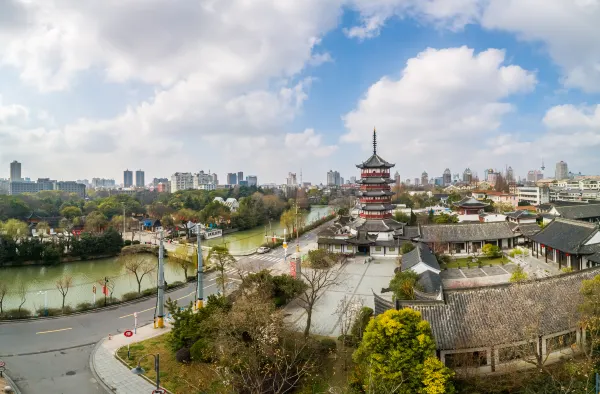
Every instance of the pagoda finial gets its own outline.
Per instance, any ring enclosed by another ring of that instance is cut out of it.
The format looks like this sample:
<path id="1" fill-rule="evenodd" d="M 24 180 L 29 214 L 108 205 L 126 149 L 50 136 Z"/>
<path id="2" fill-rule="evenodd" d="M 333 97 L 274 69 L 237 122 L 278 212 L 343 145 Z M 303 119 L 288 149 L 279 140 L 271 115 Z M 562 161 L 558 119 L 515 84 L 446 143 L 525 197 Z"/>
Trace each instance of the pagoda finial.
<path id="1" fill-rule="evenodd" d="M 376 129 L 374 126 L 373 137 L 373 153 L 375 156 L 376 152 L 376 148 L 377 144 L 376 137 Z"/>

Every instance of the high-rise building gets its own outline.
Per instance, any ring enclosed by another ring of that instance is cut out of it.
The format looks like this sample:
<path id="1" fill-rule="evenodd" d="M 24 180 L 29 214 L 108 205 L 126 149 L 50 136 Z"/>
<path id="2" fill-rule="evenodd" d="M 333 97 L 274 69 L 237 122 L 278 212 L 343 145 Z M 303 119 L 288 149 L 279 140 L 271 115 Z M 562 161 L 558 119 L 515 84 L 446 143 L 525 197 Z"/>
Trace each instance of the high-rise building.
<path id="1" fill-rule="evenodd" d="M 145 185 L 145 175 L 144 171 L 140 170 L 137 170 L 135 174 L 136 178 L 136 187 L 138 187 L 143 188 Z"/>
<path id="2" fill-rule="evenodd" d="M 114 188 L 116 187 L 116 183 L 114 179 L 94 178 L 92 178 L 91 185 L 92 188 Z"/>
<path id="3" fill-rule="evenodd" d="M 290 172 L 289 171 L 288 176 L 286 179 L 286 185 L 289 186 L 294 186 L 294 187 L 298 185 L 296 173 L 292 173 Z"/>
<path id="4" fill-rule="evenodd" d="M 238 183 L 243 180 L 244 180 L 244 178 L 243 171 L 239 171 L 237 174 L 237 179 Z"/>
<path id="5" fill-rule="evenodd" d="M 213 183 L 216 185 L 218 185 L 218 177 L 216 173 L 213 173 L 212 175 L 213 179 Z"/>
<path id="6" fill-rule="evenodd" d="M 473 175 L 471 170 L 469 169 L 471 168 L 466 168 L 463 173 L 463 182 L 470 184 L 473 180 Z"/>
<path id="7" fill-rule="evenodd" d="M 21 163 L 16 161 L 11 162 L 10 165 L 10 180 L 13 181 L 20 181 L 22 180 L 21 175 Z"/>
<path id="8" fill-rule="evenodd" d="M 452 175 L 450 170 L 448 169 L 450 168 L 446 168 L 443 174 L 442 179 L 443 177 L 442 181 L 443 185 L 450 185 L 452 182 Z"/>
<path id="9" fill-rule="evenodd" d="M 506 181 L 509 183 L 514 182 L 516 181 L 514 176 L 514 172 L 512 168 L 512 167 L 509 166 L 506 171 Z"/>
<path id="10" fill-rule="evenodd" d="M 154 178 L 152 182 L 152 185 L 155 187 L 157 187 L 159 183 L 167 184 L 169 181 L 169 179 L 167 178 Z"/>
<path id="11" fill-rule="evenodd" d="M 424 171 L 421 176 L 421 184 L 423 185 L 427 185 L 429 183 L 428 176 L 427 172 L 425 171 Z"/>
<path id="12" fill-rule="evenodd" d="M 330 170 L 327 174 L 327 185 L 330 186 L 337 186 L 341 185 L 341 177 L 339 172 L 337 171 Z"/>
<path id="13" fill-rule="evenodd" d="M 420 185 L 420 181 L 419 178 L 414 178 L 414 184 L 415 186 L 419 186 Z"/>
<path id="14" fill-rule="evenodd" d="M 182 190 L 193 189 L 194 185 L 194 181 L 192 173 L 181 173 L 177 172 L 172 175 L 171 180 L 171 192 L 175 193 L 176 192 Z"/>
<path id="15" fill-rule="evenodd" d="M 398 171 L 396 171 L 394 175 L 395 186 L 398 187 L 399 187 L 401 183 L 401 179 L 400 175 Z"/>
<path id="16" fill-rule="evenodd" d="M 127 170 L 124 171 L 124 180 L 123 184 L 125 188 L 128 188 L 133 186 L 133 172 L 127 169 Z"/>
<path id="17" fill-rule="evenodd" d="M 216 190 L 216 185 L 214 182 L 214 178 L 212 174 L 206 173 L 202 170 L 198 173 L 193 175 L 193 188 L 203 190 Z"/>
<path id="18" fill-rule="evenodd" d="M 567 179 L 569 178 L 569 174 L 567 162 L 561 161 L 557 163 L 556 162 L 555 179 L 558 180 L 562 180 Z"/>
<path id="19" fill-rule="evenodd" d="M 406 185 L 409 186 L 411 185 L 411 181 L 410 179 L 406 179 L 405 182 Z"/>
<path id="20" fill-rule="evenodd" d="M 252 187 L 253 186 L 257 186 L 258 184 L 257 180 L 257 176 L 253 175 L 249 175 L 248 177 L 247 175 L 246 181 L 248 182 L 248 186 Z"/>
<path id="21" fill-rule="evenodd" d="M 542 179 L 543 179 L 543 174 L 541 171 L 537 170 L 529 170 L 527 174 L 527 182 L 531 182 L 534 183 Z"/>
<path id="22" fill-rule="evenodd" d="M 230 185 L 236 185 L 237 183 L 237 174 L 235 173 L 228 173 L 227 176 L 227 184 Z"/>
<path id="23" fill-rule="evenodd" d="M 356 182 L 356 176 L 351 176 L 350 178 L 350 182 L 351 184 L 355 184 Z M 398 176 L 399 178 L 399 175 Z"/>

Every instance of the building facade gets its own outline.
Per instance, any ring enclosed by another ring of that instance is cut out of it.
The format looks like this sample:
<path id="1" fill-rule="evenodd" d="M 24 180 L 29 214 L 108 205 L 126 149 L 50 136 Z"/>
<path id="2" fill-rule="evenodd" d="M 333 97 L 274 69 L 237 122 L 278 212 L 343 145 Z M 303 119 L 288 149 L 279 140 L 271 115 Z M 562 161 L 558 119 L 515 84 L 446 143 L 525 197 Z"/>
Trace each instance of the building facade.
<path id="1" fill-rule="evenodd" d="M 124 179 L 123 186 L 126 188 L 132 187 L 133 185 L 133 172 L 127 169 L 127 170 L 124 171 Z"/>
<path id="2" fill-rule="evenodd" d="M 421 179 L 420 181 L 423 186 L 425 186 L 429 184 L 428 174 L 425 170 L 421 175 Z"/>
<path id="3" fill-rule="evenodd" d="M 472 172 L 470 169 L 471 168 L 466 168 L 463 173 L 463 182 L 467 183 L 468 184 L 472 183 L 473 179 Z"/>
<path id="4" fill-rule="evenodd" d="M 558 180 L 562 180 L 567 179 L 569 178 L 569 174 L 567 162 L 561 161 L 557 163 L 556 162 L 555 179 Z"/>
<path id="5" fill-rule="evenodd" d="M 292 187 L 294 187 L 298 185 L 296 173 L 292 173 L 290 172 L 289 171 L 288 176 L 286 179 L 286 185 Z"/>
<path id="6" fill-rule="evenodd" d="M 330 170 L 327 174 L 327 186 L 339 186 L 342 184 L 341 179 L 340 173 L 337 171 Z"/>
<path id="7" fill-rule="evenodd" d="M 92 188 L 114 188 L 116 187 L 116 183 L 114 179 L 94 178 L 92 178 L 91 185 Z"/>
<path id="8" fill-rule="evenodd" d="M 517 198 L 518 202 L 528 202 L 532 205 L 538 205 L 548 203 L 550 200 L 550 195 L 548 187 L 528 186 L 523 187 L 517 187 Z"/>
<path id="9" fill-rule="evenodd" d="M 248 177 L 247 175 L 246 181 L 248 182 L 248 186 L 250 187 L 254 186 L 258 186 L 257 176 L 253 175 L 249 175 Z"/>
<path id="10" fill-rule="evenodd" d="M 171 192 L 175 193 L 176 192 L 181 190 L 194 189 L 194 178 L 192 173 L 183 173 L 177 172 L 172 175 L 171 180 Z"/>
<path id="11" fill-rule="evenodd" d="M 10 180 L 13 181 L 20 181 L 22 180 L 21 173 L 21 163 L 16 161 L 11 162 L 10 165 Z"/>
<path id="12" fill-rule="evenodd" d="M 444 172 L 442 177 L 443 179 L 443 185 L 446 186 L 450 185 L 452 182 L 452 176 L 451 172 L 449 168 L 446 168 Z"/>
<path id="13" fill-rule="evenodd" d="M 144 171 L 140 170 L 137 170 L 135 174 L 136 182 L 135 181 L 135 186 L 141 188 L 145 187 L 145 175 Z"/>
<path id="14" fill-rule="evenodd" d="M 228 173 L 227 176 L 227 184 L 230 185 L 236 185 L 238 182 L 237 178 L 237 174 L 235 173 Z"/>

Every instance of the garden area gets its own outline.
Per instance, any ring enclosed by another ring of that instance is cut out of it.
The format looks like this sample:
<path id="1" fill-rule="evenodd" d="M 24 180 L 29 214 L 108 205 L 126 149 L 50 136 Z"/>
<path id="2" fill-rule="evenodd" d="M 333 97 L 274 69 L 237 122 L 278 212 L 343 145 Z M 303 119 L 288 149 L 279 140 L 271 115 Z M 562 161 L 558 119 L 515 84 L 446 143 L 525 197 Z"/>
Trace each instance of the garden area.
<path id="1" fill-rule="evenodd" d="M 512 258 L 520 256 L 528 256 L 529 252 L 527 249 L 515 248 L 511 250 L 505 255 L 498 246 L 491 244 L 485 244 L 482 248 L 480 253 L 470 255 L 466 257 L 456 257 L 456 258 L 446 255 L 437 255 L 438 260 L 442 269 L 459 268 L 473 268 L 496 265 L 504 265 L 511 262 L 507 255 Z"/>

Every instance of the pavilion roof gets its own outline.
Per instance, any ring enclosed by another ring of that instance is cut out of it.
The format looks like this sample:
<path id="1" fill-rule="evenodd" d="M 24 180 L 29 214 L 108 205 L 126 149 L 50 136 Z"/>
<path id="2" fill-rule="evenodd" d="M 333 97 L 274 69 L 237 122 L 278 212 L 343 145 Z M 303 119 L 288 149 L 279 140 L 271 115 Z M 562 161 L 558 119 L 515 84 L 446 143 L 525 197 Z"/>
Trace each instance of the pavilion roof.
<path id="1" fill-rule="evenodd" d="M 596 224 L 577 220 L 566 219 L 557 217 L 544 228 L 536 234 L 530 237 L 534 241 L 541 244 L 566 253 L 579 254 L 586 254 L 588 250 L 582 245 L 598 233 L 598 228 Z"/>
<path id="2" fill-rule="evenodd" d="M 491 204 L 485 203 L 483 202 L 478 200 L 473 197 L 466 197 L 461 200 L 453 204 L 456 205 L 454 206 L 465 208 L 484 208 L 490 205 Z"/>

